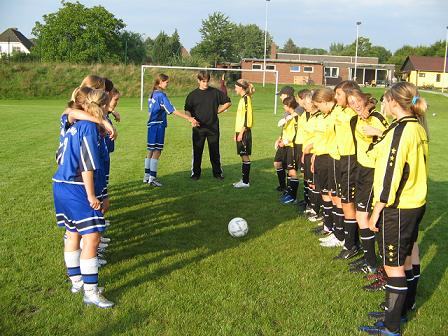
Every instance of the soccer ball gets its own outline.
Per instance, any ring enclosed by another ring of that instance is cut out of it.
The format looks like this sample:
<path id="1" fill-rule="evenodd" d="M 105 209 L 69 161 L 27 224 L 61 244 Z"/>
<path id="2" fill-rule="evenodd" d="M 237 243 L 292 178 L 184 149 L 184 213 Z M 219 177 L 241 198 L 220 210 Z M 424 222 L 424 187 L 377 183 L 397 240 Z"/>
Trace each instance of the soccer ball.
<path id="1" fill-rule="evenodd" d="M 233 237 L 241 237 L 245 236 L 248 232 L 249 228 L 247 223 L 245 219 L 238 217 L 236 217 L 231 220 L 228 225 L 228 230 L 229 234 Z"/>

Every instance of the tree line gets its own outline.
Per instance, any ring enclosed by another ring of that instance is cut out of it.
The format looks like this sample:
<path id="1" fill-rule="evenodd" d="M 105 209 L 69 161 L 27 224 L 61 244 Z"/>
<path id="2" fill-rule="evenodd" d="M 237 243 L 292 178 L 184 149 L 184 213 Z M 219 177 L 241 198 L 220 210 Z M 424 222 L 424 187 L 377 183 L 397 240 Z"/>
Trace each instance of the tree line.
<path id="1" fill-rule="evenodd" d="M 36 22 L 32 32 L 35 44 L 30 55 L 16 55 L 16 57 L 26 59 L 38 59 L 42 61 L 55 61 L 75 63 L 132 63 L 137 64 L 148 63 L 170 65 L 198 66 L 215 65 L 221 62 L 239 62 L 243 58 L 264 58 L 264 31 L 255 24 L 237 24 L 230 21 L 229 17 L 220 12 L 215 12 L 202 21 L 200 31 L 201 41 L 192 48 L 189 55 L 182 55 L 182 45 L 177 29 L 171 36 L 162 31 L 153 39 L 125 29 L 126 24 L 102 6 L 87 7 L 78 2 L 73 3 L 62 1 L 62 7 L 56 12 L 43 15 L 43 22 Z M 445 41 L 438 41 L 429 46 L 414 46 L 405 45 L 393 53 L 382 46 L 373 45 L 369 39 L 361 36 L 358 41 L 358 55 L 378 57 L 380 63 L 392 63 L 400 67 L 408 55 L 436 56 L 444 56 L 445 48 Z M 355 55 L 356 40 L 352 44 L 332 43 L 329 49 L 298 47 L 290 37 L 278 51 L 288 53 L 343 55 Z M 268 32 L 267 37 L 267 54 L 270 55 L 270 47 L 274 39 Z"/>

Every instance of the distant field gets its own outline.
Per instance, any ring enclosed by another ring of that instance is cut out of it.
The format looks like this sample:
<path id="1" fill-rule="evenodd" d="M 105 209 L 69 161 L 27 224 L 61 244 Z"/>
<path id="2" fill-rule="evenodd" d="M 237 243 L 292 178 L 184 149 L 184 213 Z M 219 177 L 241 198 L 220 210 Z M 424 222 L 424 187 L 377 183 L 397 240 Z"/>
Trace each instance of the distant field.
<path id="1" fill-rule="evenodd" d="M 278 203 L 277 183 L 272 164 L 275 138 L 280 134 L 276 125 L 280 115 L 273 115 L 273 87 L 258 88 L 254 98 L 255 117 L 251 188 L 244 190 L 234 190 L 231 183 L 240 179 L 240 163 L 232 138 L 237 98 L 233 97 L 234 106 L 220 116 L 222 158 L 225 180 L 220 182 L 213 179 L 206 149 L 203 158 L 203 175 L 197 183 L 189 179 L 191 163 L 191 130 L 181 118 L 169 117 L 165 149 L 160 160 L 159 175 L 164 187 L 155 189 L 141 183 L 146 141 L 146 111 L 141 112 L 139 98 L 123 98 L 118 107 L 123 119 L 118 125 L 119 138 L 113 155 L 110 186 L 111 210 L 108 216 L 112 224 L 106 234 L 113 239 L 107 251 L 108 264 L 100 270 L 100 284 L 106 287 L 106 297 L 117 303 L 111 311 L 83 306 L 82 296 L 71 294 L 66 280 L 62 250 L 62 231 L 56 227 L 50 179 L 55 172 L 54 152 L 58 144 L 59 118 L 67 99 L 0 100 L 0 214 L 0 335 L 322 335 L 358 335 L 357 326 L 370 322 L 365 313 L 377 309 L 384 293 L 367 293 L 360 288 L 367 283 L 361 276 L 348 273 L 346 262 L 331 260 L 338 250 L 320 248 L 315 236 L 309 232 L 312 225 L 298 215 L 294 206 L 285 206 Z M 428 119 L 431 132 L 429 199 L 427 211 L 419 236 L 422 259 L 422 271 L 416 310 L 402 335 L 446 335 L 448 276 L 447 222 L 448 164 L 445 139 L 448 128 L 448 98 L 438 95 L 424 94 L 430 105 Z M 245 218 L 249 224 L 249 234 L 241 239 L 231 238 L 227 232 L 227 221 L 236 216 Z M 175 105 L 181 110 L 185 96 L 172 96 Z M 378 97 L 383 89 L 369 89 Z"/>

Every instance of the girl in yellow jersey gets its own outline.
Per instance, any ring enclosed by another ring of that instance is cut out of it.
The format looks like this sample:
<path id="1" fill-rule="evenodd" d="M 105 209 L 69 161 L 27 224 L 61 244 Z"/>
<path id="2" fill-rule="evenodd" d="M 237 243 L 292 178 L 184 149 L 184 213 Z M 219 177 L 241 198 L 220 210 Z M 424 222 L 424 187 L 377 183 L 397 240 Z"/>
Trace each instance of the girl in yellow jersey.
<path id="1" fill-rule="evenodd" d="M 333 218 L 333 206 L 331 198 L 330 181 L 331 172 L 333 171 L 333 166 L 330 152 L 333 152 L 333 144 L 335 143 L 334 120 L 332 114 L 336 106 L 334 91 L 328 88 L 322 88 L 315 91 L 312 98 L 314 105 L 318 108 L 321 113 L 317 118 L 317 125 L 315 129 L 315 136 L 313 145 L 314 153 L 312 160 L 313 169 L 316 179 L 316 189 L 320 191 L 323 203 L 324 217 L 324 233 L 332 233 L 334 229 Z"/>
<path id="2" fill-rule="evenodd" d="M 356 209 L 356 218 L 358 223 L 362 247 L 364 252 L 365 262 L 352 268 L 351 272 L 375 273 L 377 265 L 375 250 L 375 234 L 369 229 L 368 222 L 368 216 L 372 206 L 373 196 L 373 181 L 375 160 L 367 155 L 369 147 L 388 126 L 388 122 L 381 113 L 377 112 L 375 108 L 377 101 L 372 95 L 364 93 L 358 90 L 352 90 L 349 94 L 347 99 L 350 106 L 358 115 L 355 131 L 357 165 L 356 172 L 356 193 L 355 197 Z"/>
<path id="3" fill-rule="evenodd" d="M 395 117 L 396 121 L 385 133 L 385 134 L 374 146 L 372 153 L 375 157 L 374 188 L 374 207 L 369 222 L 369 226 L 372 231 L 379 231 L 380 240 L 379 244 L 385 270 L 387 274 L 386 295 L 386 313 L 369 313 L 376 316 L 383 315 L 384 321 L 371 326 L 364 326 L 359 329 L 366 332 L 387 335 L 400 335 L 400 322 L 406 318 L 406 314 L 414 306 L 419 272 L 419 265 L 418 248 L 416 243 L 419 225 L 425 212 L 427 189 L 428 137 L 425 129 L 424 114 L 427 108 L 425 100 L 421 98 L 416 87 L 412 83 L 403 82 L 393 85 L 384 96 L 386 112 Z"/>
<path id="4" fill-rule="evenodd" d="M 250 157 L 252 149 L 252 139 L 251 130 L 253 122 L 252 97 L 255 91 L 255 89 L 252 84 L 245 80 L 239 79 L 235 84 L 235 92 L 241 97 L 237 109 L 235 127 L 235 134 L 234 139 L 237 145 L 237 154 L 240 155 L 242 162 L 242 179 L 232 185 L 236 188 L 246 188 L 250 186 L 249 182 L 250 166 L 251 166 Z"/>
<path id="5" fill-rule="evenodd" d="M 357 119 L 357 114 L 347 104 L 347 94 L 354 89 L 359 89 L 359 85 L 353 81 L 344 81 L 335 86 L 335 97 L 337 104 L 335 108 L 335 122 L 336 142 L 340 156 L 339 167 L 340 174 L 337 178 L 339 195 L 341 199 L 341 205 L 344 215 L 345 242 L 344 247 L 334 259 L 349 259 L 359 254 L 360 252 L 356 218 L 355 203 L 356 159 L 356 152 L 353 132 Z"/>
<path id="6" fill-rule="evenodd" d="M 294 110 L 299 106 L 293 96 L 288 96 L 283 101 L 284 110 L 293 118 L 286 118 L 286 122 L 283 126 L 282 135 L 277 140 L 275 144 L 278 148 L 274 162 L 274 167 L 278 170 L 285 161 L 288 174 L 288 184 L 285 192 L 280 199 L 280 203 L 286 204 L 294 202 L 297 196 L 298 182 L 294 151 L 294 145 L 297 129 L 297 123 L 298 115 Z"/>

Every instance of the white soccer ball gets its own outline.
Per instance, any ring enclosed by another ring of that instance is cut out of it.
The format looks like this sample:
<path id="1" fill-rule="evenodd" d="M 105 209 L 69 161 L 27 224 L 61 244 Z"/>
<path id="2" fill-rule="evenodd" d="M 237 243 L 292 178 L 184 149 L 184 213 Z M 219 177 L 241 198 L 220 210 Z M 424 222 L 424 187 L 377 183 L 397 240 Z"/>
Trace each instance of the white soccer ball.
<path id="1" fill-rule="evenodd" d="M 228 230 L 229 234 L 233 237 L 241 237 L 245 236 L 248 232 L 249 228 L 246 220 L 242 218 L 238 217 L 236 217 L 231 220 L 228 225 Z"/>
<path id="2" fill-rule="evenodd" d="M 431 115 L 435 117 L 436 115 L 436 113 L 434 113 Z"/>

